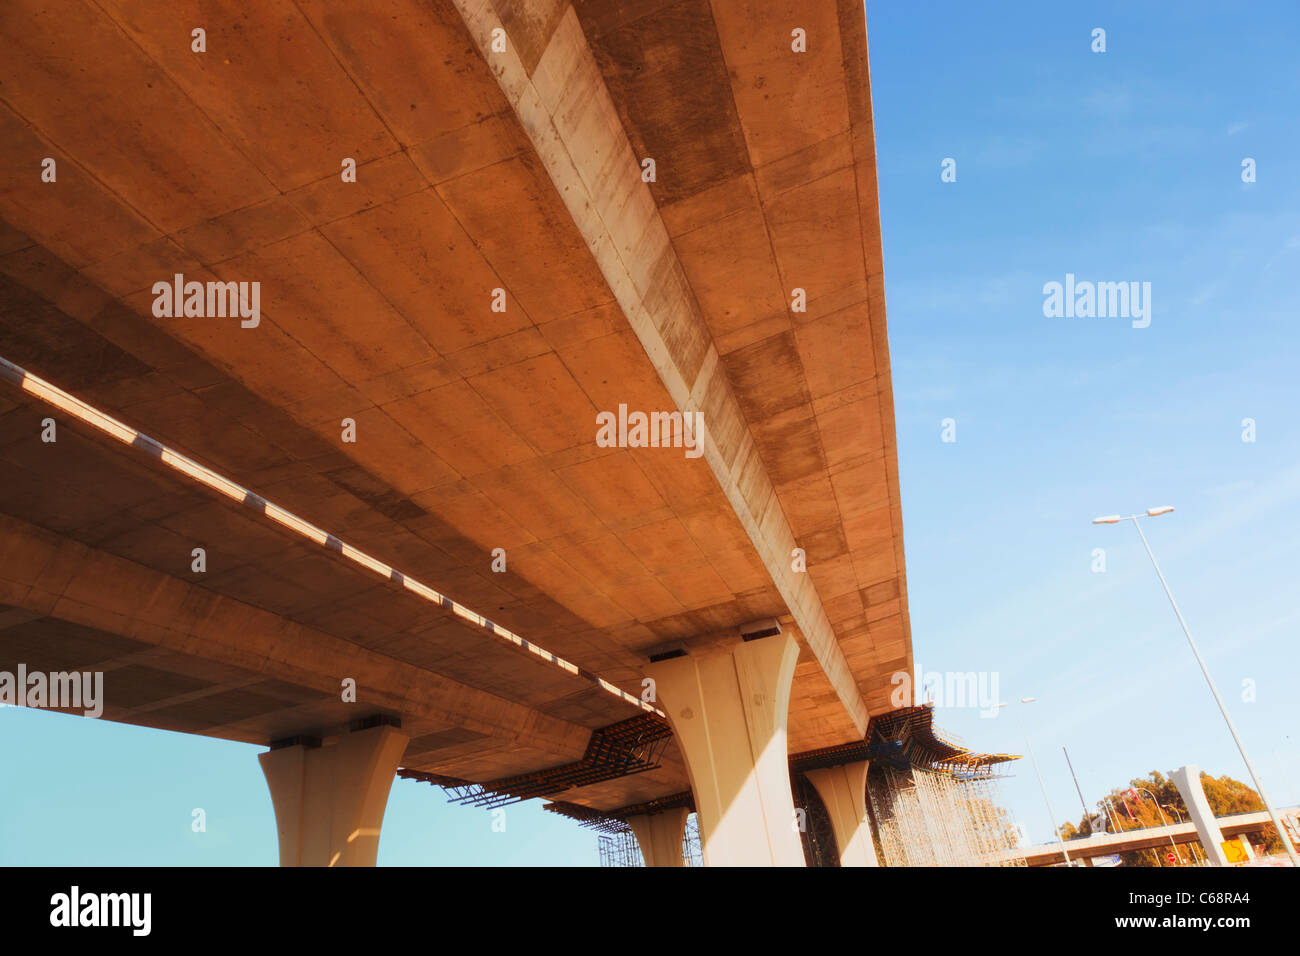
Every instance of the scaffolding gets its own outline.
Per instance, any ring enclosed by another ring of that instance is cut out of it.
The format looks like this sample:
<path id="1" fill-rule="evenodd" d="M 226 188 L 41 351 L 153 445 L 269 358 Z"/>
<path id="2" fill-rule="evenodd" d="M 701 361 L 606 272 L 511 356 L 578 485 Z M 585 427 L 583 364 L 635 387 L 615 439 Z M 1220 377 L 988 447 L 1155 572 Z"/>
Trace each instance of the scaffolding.
<path id="1" fill-rule="evenodd" d="M 630 827 L 598 838 L 598 850 L 601 867 L 640 867 L 645 865 L 639 846 Z M 703 863 L 697 816 L 693 813 L 688 816 L 683 839 L 683 858 L 687 866 L 702 867 Z"/>
<path id="2" fill-rule="evenodd" d="M 958 737 L 935 729 L 931 705 L 916 705 L 873 716 L 864 739 L 789 756 L 791 791 L 805 857 L 808 866 L 839 866 L 839 854 L 830 818 L 807 774 L 815 770 L 863 762 L 869 765 L 867 792 L 871 828 L 880 864 L 888 866 L 1025 866 L 1025 860 L 1016 851 L 1018 836 L 1001 808 L 994 767 L 1021 758 L 1011 754 L 972 753 Z M 668 722 L 658 715 L 643 714 L 594 731 L 582 761 L 488 783 L 474 783 L 421 770 L 399 769 L 397 776 L 425 780 L 448 791 L 453 801 L 491 807 L 539 796 L 548 796 L 655 769 L 672 733 Z M 627 819 L 680 808 L 690 810 L 682 848 L 686 866 L 703 866 L 700 836 L 693 795 L 688 790 L 609 810 L 554 798 L 543 807 L 597 832 L 600 866 L 643 867 L 643 858 Z"/>
<path id="3" fill-rule="evenodd" d="M 1002 807 L 996 778 L 984 769 L 929 769 L 915 766 L 905 771 L 886 766 L 870 775 L 868 791 L 876 824 L 876 835 L 882 863 L 887 866 L 1026 866 L 1024 858 L 1007 854 L 1018 842 Z"/>
<path id="4" fill-rule="evenodd" d="M 685 830 L 683 849 L 684 860 L 687 866 L 698 867 L 704 867 L 700 834 L 697 816 L 693 812 L 688 818 Z"/>
<path id="5" fill-rule="evenodd" d="M 598 838 L 599 866 L 604 867 L 634 867 L 645 866 L 636 838 L 629 829 Z"/>
<path id="6" fill-rule="evenodd" d="M 840 859 L 838 846 L 829 814 L 818 792 L 803 772 L 792 770 L 790 775 L 792 796 L 794 800 L 796 816 L 805 859 L 808 866 L 823 867 L 840 867 Z"/>

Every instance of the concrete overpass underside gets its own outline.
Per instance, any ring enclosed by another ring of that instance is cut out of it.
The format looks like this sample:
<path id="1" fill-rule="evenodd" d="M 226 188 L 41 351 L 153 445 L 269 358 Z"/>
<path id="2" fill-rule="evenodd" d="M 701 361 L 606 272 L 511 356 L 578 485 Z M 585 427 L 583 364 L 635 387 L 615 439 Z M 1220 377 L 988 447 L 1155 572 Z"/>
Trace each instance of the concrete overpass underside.
<path id="1" fill-rule="evenodd" d="M 137 4 L 17 0 L 0 10 L 0 358 L 252 492 L 240 503 L 168 464 L 148 442 L 123 445 L 11 376 L 0 384 L 0 667 L 106 670 L 106 718 L 262 744 L 401 724 L 403 767 L 480 784 L 583 760 L 594 731 L 662 709 L 674 732 L 648 770 L 566 790 L 563 800 L 602 811 L 700 789 L 703 759 L 683 752 L 685 680 L 710 693 L 705 661 L 733 660 L 730 681 L 774 711 L 746 716 L 753 766 L 763 763 L 762 742 L 783 737 L 780 758 L 862 740 L 870 715 L 890 709 L 891 675 L 911 667 L 864 21 L 861 3 L 408 0 Z M 701 412 L 708 432 L 698 459 L 677 448 L 601 447 L 595 417 L 619 410 Z M 179 274 L 187 281 L 260 282 L 260 320 L 156 314 L 154 284 Z M 409 587 L 419 581 L 536 646 L 520 647 Z M 281 507 L 331 536 L 324 546 L 270 517 L 259 501 Z M 782 622 L 782 636 L 740 644 L 738 627 L 768 617 Z M 340 541 L 400 574 L 381 574 L 340 552 Z M 705 824 L 746 798 L 726 785 Z M 663 700 L 640 704 L 645 676 L 659 680 Z M 358 703 L 340 700 L 342 678 L 356 678 Z M 57 442 L 42 441 L 44 418 L 57 421 Z M 206 571 L 191 570 L 194 547 L 206 549 Z M 206 52 L 192 50 L 194 28 L 206 30 Z M 807 52 L 792 50 L 793 30 L 806 31 Z M 42 181 L 44 159 L 56 160 L 57 180 Z"/>

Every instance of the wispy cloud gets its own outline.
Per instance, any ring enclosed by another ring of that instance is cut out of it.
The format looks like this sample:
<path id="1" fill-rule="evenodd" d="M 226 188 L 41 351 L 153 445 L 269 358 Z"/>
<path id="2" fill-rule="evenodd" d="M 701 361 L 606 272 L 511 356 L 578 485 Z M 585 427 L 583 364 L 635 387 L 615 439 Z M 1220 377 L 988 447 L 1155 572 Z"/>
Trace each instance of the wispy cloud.
<path id="1" fill-rule="evenodd" d="M 1287 239 L 1283 245 L 1264 265 L 1264 271 L 1270 271 L 1277 262 L 1284 257 L 1300 249 L 1300 235 L 1293 235 Z"/>
<path id="2" fill-rule="evenodd" d="M 1189 298 L 1190 305 L 1199 306 L 1204 304 L 1216 295 L 1223 287 L 1225 283 L 1220 279 L 1212 282 L 1205 286 L 1199 291 Z"/>
<path id="3" fill-rule="evenodd" d="M 1083 96 L 1082 103 L 1085 109 L 1094 114 L 1110 116 L 1127 113 L 1131 108 L 1133 101 L 1132 94 L 1128 88 L 1114 85 L 1094 89 Z"/>
<path id="4" fill-rule="evenodd" d="M 1252 480 L 1241 480 L 1220 485 L 1207 489 L 1206 494 L 1213 497 L 1227 497 L 1237 495 L 1245 492 L 1255 487 L 1256 483 Z"/>

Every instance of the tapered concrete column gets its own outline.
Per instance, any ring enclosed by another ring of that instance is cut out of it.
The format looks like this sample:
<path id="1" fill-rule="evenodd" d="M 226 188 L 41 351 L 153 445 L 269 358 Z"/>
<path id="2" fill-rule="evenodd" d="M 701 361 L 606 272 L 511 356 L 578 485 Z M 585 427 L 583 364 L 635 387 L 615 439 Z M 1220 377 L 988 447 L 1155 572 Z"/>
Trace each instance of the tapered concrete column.
<path id="1" fill-rule="evenodd" d="M 1221 831 L 1205 797 L 1199 778 L 1199 771 L 1196 765 L 1188 765 L 1171 772 L 1171 778 L 1175 783 L 1194 824 L 1210 865 L 1225 866 L 1230 865 L 1221 845 L 1223 839 Z"/>
<path id="2" fill-rule="evenodd" d="M 272 797 L 278 831 L 281 866 L 375 866 L 380 830 L 391 785 L 409 738 L 388 725 L 347 734 L 316 748 L 295 744 L 258 755 Z"/>
<path id="3" fill-rule="evenodd" d="M 804 774 L 816 790 L 828 813 L 838 846 L 841 866 L 848 867 L 878 866 L 878 862 L 868 820 L 866 802 L 866 780 L 869 764 L 866 760 L 834 767 L 810 771 Z"/>
<path id="4" fill-rule="evenodd" d="M 733 649 L 698 657 L 687 656 L 649 664 L 644 673 L 655 680 L 657 698 L 667 714 L 688 769 L 700 824 L 705 865 L 804 866 L 804 856 L 795 821 L 789 777 L 786 729 L 788 702 L 799 648 L 787 633 L 736 645 Z"/>
<path id="5" fill-rule="evenodd" d="M 674 808 L 653 814 L 632 816 L 626 819 L 635 835 L 644 860 L 647 867 L 680 867 L 686 865 L 683 855 L 683 844 L 686 822 L 690 811 L 685 808 Z"/>

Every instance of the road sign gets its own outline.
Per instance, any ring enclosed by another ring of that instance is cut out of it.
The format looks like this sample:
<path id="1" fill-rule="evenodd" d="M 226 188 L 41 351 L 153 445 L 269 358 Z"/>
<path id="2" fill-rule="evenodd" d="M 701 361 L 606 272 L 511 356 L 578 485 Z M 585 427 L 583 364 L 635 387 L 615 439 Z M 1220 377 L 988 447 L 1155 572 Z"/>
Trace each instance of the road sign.
<path id="1" fill-rule="evenodd" d="M 1250 859 L 1249 855 L 1246 850 L 1238 839 L 1222 841 L 1221 846 L 1228 861 L 1233 864 L 1245 862 Z"/>
<path id="2" fill-rule="evenodd" d="M 1173 852 L 1166 853 L 1166 858 L 1168 862 L 1172 863 L 1176 862 L 1176 858 Z"/>

